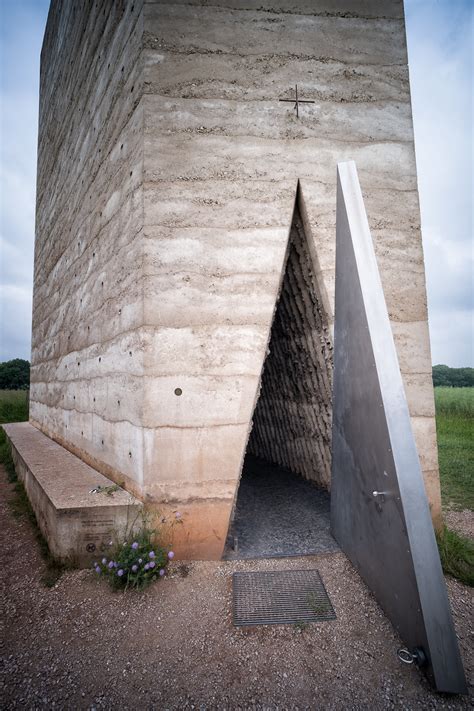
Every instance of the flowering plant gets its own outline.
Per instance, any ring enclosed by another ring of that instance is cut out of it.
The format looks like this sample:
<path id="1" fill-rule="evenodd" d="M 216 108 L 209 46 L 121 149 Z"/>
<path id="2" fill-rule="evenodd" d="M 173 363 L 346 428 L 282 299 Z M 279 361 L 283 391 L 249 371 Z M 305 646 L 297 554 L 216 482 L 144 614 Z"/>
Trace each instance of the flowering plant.
<path id="1" fill-rule="evenodd" d="M 152 582 L 165 575 L 168 562 L 174 558 L 174 552 L 162 544 L 157 543 L 157 531 L 150 528 L 144 519 L 143 524 L 138 532 L 132 528 L 127 535 L 119 540 L 110 542 L 110 550 L 108 555 L 93 563 L 93 567 L 97 574 L 107 577 L 113 588 L 125 590 L 130 587 L 140 589 L 145 587 Z M 176 521 L 180 520 L 180 515 L 176 515 Z"/>

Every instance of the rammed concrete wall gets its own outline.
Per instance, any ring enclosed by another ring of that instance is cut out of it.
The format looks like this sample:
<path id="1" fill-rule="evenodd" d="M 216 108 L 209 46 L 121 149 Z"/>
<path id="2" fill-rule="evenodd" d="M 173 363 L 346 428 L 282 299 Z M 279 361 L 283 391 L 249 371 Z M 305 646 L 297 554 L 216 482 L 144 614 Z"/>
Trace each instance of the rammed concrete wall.
<path id="1" fill-rule="evenodd" d="M 143 479 L 144 310 L 143 305 L 144 266 L 143 213 L 143 16 L 140 2 L 57 2 L 51 4 L 41 57 L 37 200 L 30 419 L 43 430 L 114 479 L 130 482 L 132 490 L 139 494 Z"/>
<path id="2" fill-rule="evenodd" d="M 185 515 L 180 549 L 189 556 L 220 556 L 247 441 L 283 265 L 298 179 L 301 187 L 300 211 L 315 261 L 318 281 L 331 319 L 334 296 L 336 162 L 353 158 L 357 162 L 433 516 L 439 517 L 440 504 L 424 270 L 402 2 L 392 0 L 215 0 L 210 7 L 203 1 L 82 3 L 78 6 L 53 0 L 42 53 L 37 228 L 33 329 L 31 416 L 33 423 L 147 501 L 179 507 Z M 302 97 L 316 100 L 301 107 L 298 120 L 290 104 L 278 102 L 293 95 L 295 82 Z"/>
<path id="3" fill-rule="evenodd" d="M 262 375 L 259 396 L 253 415 L 253 424 L 246 451 L 288 469 L 327 489 L 331 484 L 332 373 L 332 338 L 329 321 L 316 279 L 314 262 L 310 253 L 299 210 L 296 206 L 290 233 L 288 252 L 277 308 L 274 316 L 269 347 Z"/>

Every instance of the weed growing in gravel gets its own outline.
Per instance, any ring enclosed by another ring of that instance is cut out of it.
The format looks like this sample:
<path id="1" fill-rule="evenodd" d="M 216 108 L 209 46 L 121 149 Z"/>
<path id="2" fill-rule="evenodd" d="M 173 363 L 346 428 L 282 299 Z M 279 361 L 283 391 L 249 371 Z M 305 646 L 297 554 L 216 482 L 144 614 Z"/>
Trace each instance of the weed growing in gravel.
<path id="1" fill-rule="evenodd" d="M 309 607 L 315 614 L 322 615 L 331 614 L 331 606 L 329 602 L 324 600 L 319 599 L 314 593 L 310 593 L 307 598 L 307 603 Z"/>
<path id="2" fill-rule="evenodd" d="M 165 575 L 167 565 L 174 557 L 174 553 L 162 541 L 162 533 L 156 529 L 151 528 L 147 519 L 143 517 L 137 533 L 136 521 L 131 525 L 125 536 L 120 536 L 115 542 L 111 541 L 110 555 L 94 562 L 93 567 L 98 574 L 107 578 L 113 588 L 125 590 L 129 588 L 142 589 Z M 182 523 L 180 512 L 175 512 L 174 518 L 169 527 Z M 161 519 L 164 524 L 166 519 Z"/>
<path id="3" fill-rule="evenodd" d="M 294 625 L 295 631 L 299 632 L 300 633 L 304 632 L 308 627 L 308 623 L 304 621 L 297 621 Z"/>

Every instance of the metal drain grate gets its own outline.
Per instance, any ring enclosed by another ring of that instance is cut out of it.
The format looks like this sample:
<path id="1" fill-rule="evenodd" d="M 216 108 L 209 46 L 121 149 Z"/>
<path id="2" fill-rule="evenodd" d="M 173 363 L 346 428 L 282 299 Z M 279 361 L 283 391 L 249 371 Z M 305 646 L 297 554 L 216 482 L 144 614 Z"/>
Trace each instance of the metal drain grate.
<path id="1" fill-rule="evenodd" d="M 335 619 L 335 613 L 320 576 L 318 570 L 292 570 L 288 571 L 254 572 L 233 573 L 233 622 L 235 626 L 312 622 Z"/>

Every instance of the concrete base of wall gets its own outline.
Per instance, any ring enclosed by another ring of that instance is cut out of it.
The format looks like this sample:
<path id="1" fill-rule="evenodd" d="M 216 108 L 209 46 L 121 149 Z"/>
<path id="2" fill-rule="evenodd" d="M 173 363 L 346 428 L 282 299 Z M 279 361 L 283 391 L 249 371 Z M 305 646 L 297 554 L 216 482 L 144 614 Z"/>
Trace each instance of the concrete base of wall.
<path id="1" fill-rule="evenodd" d="M 182 524 L 174 527 L 170 535 L 170 542 L 177 558 L 189 560 L 220 560 L 223 555 L 233 504 L 233 499 L 219 499 L 215 498 L 182 502 L 165 503 L 146 501 L 146 510 L 153 524 L 159 529 L 162 521 L 174 521 L 175 513 L 179 511 Z"/>
<path id="2" fill-rule="evenodd" d="M 109 548 L 111 536 L 122 533 L 134 523 L 143 504 L 120 487 L 109 494 L 105 492 L 91 493 L 95 489 L 113 486 L 113 483 L 27 422 L 3 425 L 12 449 L 12 455 L 17 475 L 24 485 L 42 533 L 48 543 L 52 555 L 59 561 L 83 567 L 87 567 Z"/>

